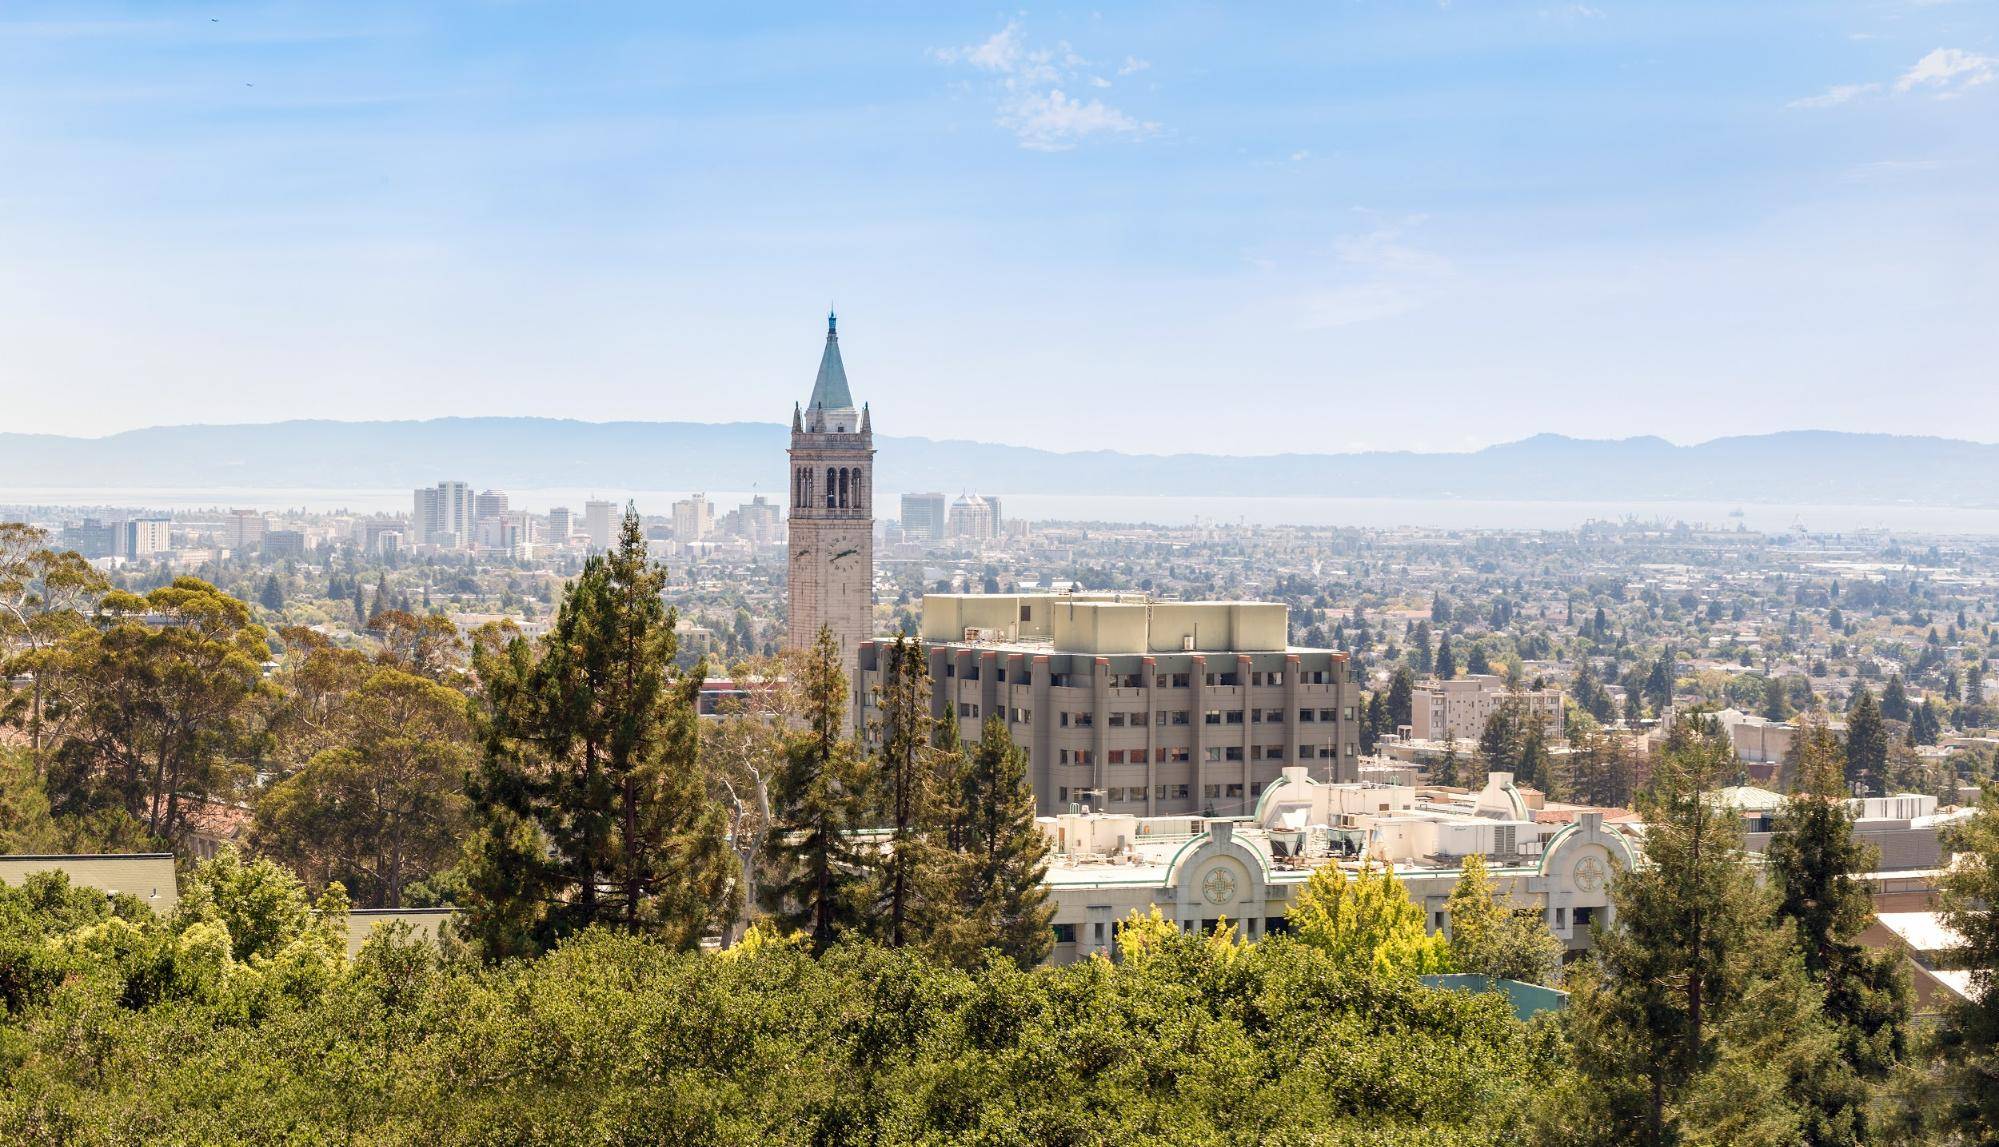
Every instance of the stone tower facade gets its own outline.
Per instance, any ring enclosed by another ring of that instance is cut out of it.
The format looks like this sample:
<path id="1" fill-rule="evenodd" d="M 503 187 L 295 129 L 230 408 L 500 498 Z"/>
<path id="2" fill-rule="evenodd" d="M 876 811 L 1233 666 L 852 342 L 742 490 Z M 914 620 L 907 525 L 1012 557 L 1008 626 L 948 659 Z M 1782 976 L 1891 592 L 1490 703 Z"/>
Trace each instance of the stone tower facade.
<path id="1" fill-rule="evenodd" d="M 838 344 L 836 316 L 829 314 L 825 346 L 809 402 L 802 410 L 795 405 L 790 446 L 791 478 L 788 578 L 790 649 L 809 649 L 823 626 L 828 626 L 841 647 L 842 665 L 851 683 L 856 670 L 859 644 L 873 636 L 873 528 L 872 471 L 874 452 L 869 411 L 864 405 L 857 411 L 851 397 Z"/>

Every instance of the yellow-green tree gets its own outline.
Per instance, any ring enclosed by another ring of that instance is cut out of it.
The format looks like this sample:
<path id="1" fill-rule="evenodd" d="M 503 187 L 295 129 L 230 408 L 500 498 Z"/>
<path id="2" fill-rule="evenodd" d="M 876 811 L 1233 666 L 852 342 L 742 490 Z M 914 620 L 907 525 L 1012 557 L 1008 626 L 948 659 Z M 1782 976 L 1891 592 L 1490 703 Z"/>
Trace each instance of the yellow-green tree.
<path id="1" fill-rule="evenodd" d="M 1292 930 L 1301 940 L 1327 953 L 1340 966 L 1356 971 L 1414 975 L 1453 971 L 1448 939 L 1426 932 L 1423 911 L 1412 901 L 1391 867 L 1376 868 L 1371 862 L 1352 874 L 1333 864 L 1315 870 L 1297 900 L 1286 914 Z"/>
<path id="2" fill-rule="evenodd" d="M 1445 906 L 1450 920 L 1449 950 L 1456 969 L 1532 983 L 1551 983 L 1559 966 L 1561 944 L 1546 927 L 1538 911 L 1515 911 L 1502 904 L 1480 853 L 1465 857 L 1462 873 Z"/>

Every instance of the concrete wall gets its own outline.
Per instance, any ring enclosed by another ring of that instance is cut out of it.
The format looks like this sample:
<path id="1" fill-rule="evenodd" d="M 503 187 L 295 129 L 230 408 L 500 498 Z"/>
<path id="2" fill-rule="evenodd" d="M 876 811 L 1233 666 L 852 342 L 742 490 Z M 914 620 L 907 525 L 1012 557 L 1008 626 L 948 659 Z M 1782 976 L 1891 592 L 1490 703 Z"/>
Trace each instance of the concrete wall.
<path id="1" fill-rule="evenodd" d="M 357 955 L 368 939 L 379 927 L 398 921 L 408 925 L 419 938 L 433 942 L 438 939 L 440 927 L 454 916 L 454 910 L 446 908 L 431 909 L 358 909 L 349 911 L 347 925 L 347 951 L 350 958 Z"/>

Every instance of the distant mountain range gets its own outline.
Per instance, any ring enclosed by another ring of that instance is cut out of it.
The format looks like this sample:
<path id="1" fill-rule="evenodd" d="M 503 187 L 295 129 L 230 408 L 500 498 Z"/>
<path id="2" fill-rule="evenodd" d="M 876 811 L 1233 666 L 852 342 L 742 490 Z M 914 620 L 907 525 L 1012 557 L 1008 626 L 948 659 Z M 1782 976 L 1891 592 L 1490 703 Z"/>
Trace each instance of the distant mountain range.
<path id="1" fill-rule="evenodd" d="M 1125 454 L 1106 450 L 1066 453 L 1014 446 L 909 437 L 878 437 L 877 489 L 1028 494 L 1399 497 L 1574 501 L 1704 500 L 1828 505 L 1902 502 L 1935 506 L 1999 506 L 1999 446 L 1945 438 L 1801 431 L 1718 439 L 1682 447 L 1654 437 L 1594 441 L 1547 434 L 1467 453 L 1372 452 L 1251 456 Z M 296 421 L 257 425 L 195 425 L 148 428 L 95 439 L 0 432 L 0 487 L 112 487 L 146 489 L 229 487 L 396 488 L 455 478 L 494 488 L 594 487 L 606 489 L 784 490 L 788 426 L 768 423 L 590 422 L 535 418 L 494 417 L 372 422 Z"/>

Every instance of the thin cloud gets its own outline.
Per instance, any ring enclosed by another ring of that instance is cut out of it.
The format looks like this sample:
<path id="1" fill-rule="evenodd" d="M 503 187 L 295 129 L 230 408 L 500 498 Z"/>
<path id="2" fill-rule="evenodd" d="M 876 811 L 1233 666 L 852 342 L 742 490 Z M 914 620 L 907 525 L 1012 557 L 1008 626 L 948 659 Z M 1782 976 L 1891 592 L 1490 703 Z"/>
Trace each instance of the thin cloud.
<path id="1" fill-rule="evenodd" d="M 1889 90 L 1896 96 L 1908 95 L 1919 90 L 1932 93 L 1939 99 L 1955 98 L 1968 89 L 1991 82 L 1999 73 L 1999 58 L 1952 48 L 1938 48 L 1928 53 L 1893 81 L 1891 89 L 1878 82 L 1855 83 L 1836 85 L 1817 95 L 1793 100 L 1784 106 L 1795 109 L 1814 109 L 1838 106 Z"/>
<path id="2" fill-rule="evenodd" d="M 1881 85 L 1877 83 L 1852 84 L 1835 85 L 1819 95 L 1792 100 L 1786 106 L 1790 108 L 1821 108 L 1835 106 L 1849 102 L 1854 99 L 1880 90 Z"/>
<path id="3" fill-rule="evenodd" d="M 1988 83 L 1999 69 L 1999 58 L 1953 49 L 1938 48 L 1927 54 L 1895 81 L 1895 92 L 1906 93 L 1920 87 L 1938 89 L 1953 95 L 1959 90 Z"/>
<path id="4" fill-rule="evenodd" d="M 1089 72 L 1090 63 L 1065 40 L 1048 49 L 1030 45 L 1019 21 L 1012 21 L 979 44 L 936 50 L 933 54 L 940 63 L 966 66 L 989 76 L 996 124 L 1013 133 L 1022 148 L 1040 151 L 1065 151 L 1095 137 L 1145 138 L 1157 133 L 1159 125 L 1138 118 L 1099 99 L 1074 97 L 1068 93 L 1083 86 L 1100 90 L 1113 86 L 1109 79 Z M 1116 74 L 1123 76 L 1150 66 L 1129 55 Z"/>

